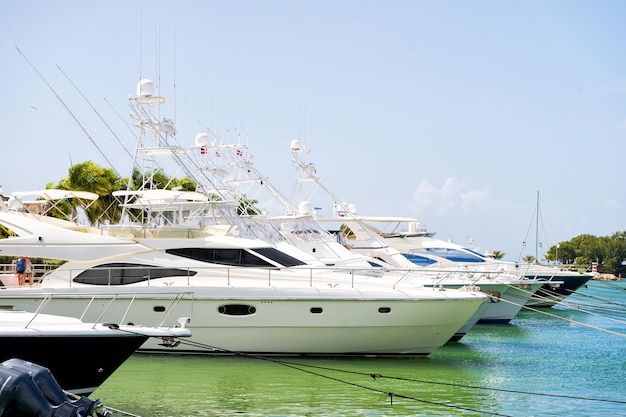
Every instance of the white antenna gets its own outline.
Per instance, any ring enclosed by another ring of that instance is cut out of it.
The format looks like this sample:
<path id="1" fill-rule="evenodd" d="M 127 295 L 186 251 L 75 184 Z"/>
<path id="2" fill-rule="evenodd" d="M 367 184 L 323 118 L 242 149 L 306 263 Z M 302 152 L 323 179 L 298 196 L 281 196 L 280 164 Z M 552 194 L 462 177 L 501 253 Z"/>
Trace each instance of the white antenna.
<path id="1" fill-rule="evenodd" d="M 139 75 L 138 80 L 142 80 L 142 40 L 143 24 L 142 13 L 140 16 L 140 37 L 139 41 L 140 45 L 139 46 L 140 51 L 139 56 Z"/>
<path id="2" fill-rule="evenodd" d="M 174 44 L 174 56 L 173 85 L 173 116 L 174 126 L 177 126 L 176 121 L 177 121 L 176 116 L 176 64 L 177 58 L 176 54 L 177 50 L 177 26 L 175 22 Z"/>

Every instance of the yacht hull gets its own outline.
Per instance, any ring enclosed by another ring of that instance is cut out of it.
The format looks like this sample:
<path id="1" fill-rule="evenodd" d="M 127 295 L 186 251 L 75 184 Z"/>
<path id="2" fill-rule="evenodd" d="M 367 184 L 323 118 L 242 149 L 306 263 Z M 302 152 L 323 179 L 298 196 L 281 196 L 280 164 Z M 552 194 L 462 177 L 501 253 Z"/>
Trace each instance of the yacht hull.
<path id="1" fill-rule="evenodd" d="M 33 336 L 0 335 L 0 361 L 16 358 L 25 360 L 48 368 L 62 389 L 78 395 L 90 395 L 146 341 L 149 337 L 128 335 L 124 337 L 101 337 L 83 334 L 55 335 L 40 335 Z"/>
<path id="2" fill-rule="evenodd" d="M 572 294 L 581 287 L 586 285 L 586 283 L 594 277 L 590 274 L 572 273 L 561 273 L 557 272 L 552 275 L 542 274 L 527 274 L 527 276 L 531 276 L 535 279 L 540 280 L 545 282 L 541 288 L 527 301 L 526 305 L 530 307 L 535 307 L 548 308 L 557 304 Z"/>
<path id="3" fill-rule="evenodd" d="M 484 295 L 475 294 L 462 298 L 451 292 L 450 299 L 440 299 L 441 291 L 435 290 L 438 297 L 421 299 L 396 297 L 369 299 L 365 296 L 357 296 L 358 290 L 338 290 L 334 296 L 314 288 L 309 291 L 293 291 L 291 297 L 278 297 L 269 287 L 264 297 L 250 293 L 249 297 L 228 296 L 227 292 L 216 288 L 213 296 L 206 296 L 206 288 L 186 287 L 192 294 L 179 301 L 171 311 L 171 317 L 191 317 L 189 326 L 192 336 L 175 348 L 161 346 L 150 339 L 139 350 L 181 352 L 328 355 L 403 355 L 426 356 L 447 342 L 479 308 L 485 301 Z M 161 294 L 162 288 L 137 291 L 117 289 L 113 302 L 109 289 L 109 297 L 94 299 L 75 288 L 55 291 L 36 287 L 23 289 L 4 289 L 0 301 L 0 308 L 33 311 L 40 307 L 44 294 L 53 294 L 53 298 L 45 307 L 47 313 L 74 316 L 84 313 L 83 320 L 152 323 L 170 307 L 171 295 Z M 108 304 L 106 315 L 99 318 L 90 312 L 89 306 Z M 176 325 L 174 318 L 162 324 Z M 167 290 L 180 292 L 181 288 L 171 288 Z M 93 294 L 95 289 L 89 288 L 89 294 Z M 241 295 L 241 289 L 232 289 L 237 292 Z"/>
<path id="4" fill-rule="evenodd" d="M 190 337 L 190 331 L 179 326 L 170 328 L 161 327 L 149 328 L 142 326 L 83 322 L 78 318 L 59 315 L 32 313 L 23 310 L 11 311 L 2 309 L 0 313 L 0 362 L 13 361 L 26 361 L 47 369 L 40 369 L 43 374 L 52 373 L 58 384 L 62 389 L 77 395 L 87 396 L 93 392 L 143 344 L 152 337 L 172 341 L 179 337 Z"/>

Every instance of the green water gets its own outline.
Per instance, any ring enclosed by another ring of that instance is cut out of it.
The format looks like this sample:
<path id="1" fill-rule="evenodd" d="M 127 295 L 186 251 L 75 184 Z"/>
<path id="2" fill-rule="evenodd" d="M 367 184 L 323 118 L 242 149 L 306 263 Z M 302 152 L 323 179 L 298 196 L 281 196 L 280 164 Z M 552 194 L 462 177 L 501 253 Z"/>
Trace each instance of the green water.
<path id="1" fill-rule="evenodd" d="M 188 356 L 135 354 L 92 395 L 108 406 L 141 416 L 377 416 L 489 416 L 626 416 L 626 283 L 594 282 L 569 298 L 591 312 L 560 309 L 545 309 L 540 312 L 523 311 L 508 325 L 477 325 L 460 342 L 446 345 L 427 358 L 269 358 L 265 359 L 231 356 Z"/>

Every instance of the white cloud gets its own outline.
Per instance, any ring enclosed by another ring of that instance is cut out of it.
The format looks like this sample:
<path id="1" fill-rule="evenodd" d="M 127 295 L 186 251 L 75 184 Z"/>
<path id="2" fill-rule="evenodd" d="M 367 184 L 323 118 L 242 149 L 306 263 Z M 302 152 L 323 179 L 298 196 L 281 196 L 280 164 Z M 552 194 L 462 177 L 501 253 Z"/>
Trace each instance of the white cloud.
<path id="1" fill-rule="evenodd" d="M 454 177 L 445 180 L 441 188 L 437 188 L 425 180 L 420 183 L 414 192 L 413 197 L 413 207 L 416 212 L 422 213 L 428 209 L 434 210 L 437 215 L 443 215 L 460 210 L 466 212 L 470 211 L 474 208 L 480 207 L 482 203 L 488 196 L 488 190 L 474 190 L 464 191 L 466 184 Z"/>
<path id="2" fill-rule="evenodd" d="M 607 200 L 602 203 L 602 207 L 606 209 L 612 209 L 610 210 L 618 209 L 620 208 L 620 204 L 617 201 L 613 200 Z"/>
<path id="3" fill-rule="evenodd" d="M 489 192 L 485 189 L 486 190 L 474 190 L 461 194 L 462 207 L 465 211 L 469 211 L 473 208 L 477 208 L 481 206 L 481 204 L 488 196 Z"/>

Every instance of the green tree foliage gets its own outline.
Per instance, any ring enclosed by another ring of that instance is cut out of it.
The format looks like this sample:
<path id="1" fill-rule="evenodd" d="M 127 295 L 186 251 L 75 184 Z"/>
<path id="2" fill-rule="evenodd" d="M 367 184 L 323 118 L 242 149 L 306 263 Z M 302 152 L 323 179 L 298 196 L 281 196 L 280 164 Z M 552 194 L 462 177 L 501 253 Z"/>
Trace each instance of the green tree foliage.
<path id="1" fill-rule="evenodd" d="M 245 215 L 252 216 L 260 214 L 260 210 L 256 208 L 255 204 L 258 204 L 258 200 L 254 199 L 249 199 L 244 195 L 239 197 L 239 204 L 236 210 L 238 215 Z"/>
<path id="2" fill-rule="evenodd" d="M 626 272 L 626 268 L 623 264 L 626 260 L 626 232 L 617 232 L 610 236 L 598 237 L 587 234 L 583 234 L 573 238 L 570 241 L 562 242 L 549 248 L 546 254 L 546 259 L 564 264 L 588 265 L 592 263 L 597 263 L 602 272 L 618 275 Z"/>
<path id="3" fill-rule="evenodd" d="M 100 221 L 105 220 L 115 221 L 119 220 L 120 212 L 113 202 L 112 192 L 125 188 L 125 184 L 111 168 L 103 168 L 91 161 L 87 161 L 71 166 L 68 171 L 68 177 L 64 178 L 56 185 L 49 183 L 46 188 L 55 188 L 76 191 L 88 191 L 96 194 L 100 197 L 95 202 L 84 211 L 84 213 L 91 224 L 96 224 Z M 54 216 L 70 218 L 75 219 L 77 215 L 76 209 L 79 202 L 75 200 L 67 200 L 59 205 L 58 211 L 50 214 Z"/>
<path id="4" fill-rule="evenodd" d="M 491 252 L 491 256 L 495 259 L 503 259 L 505 255 L 505 253 L 497 250 L 495 250 Z"/>
<path id="5" fill-rule="evenodd" d="M 180 179 L 167 176 L 160 168 L 149 172 L 142 173 L 138 168 L 133 169 L 131 189 L 137 190 L 138 189 L 179 189 L 183 191 L 195 191 L 197 187 L 197 183 L 187 176 Z M 123 189 L 127 189 L 125 184 Z"/>
<path id="6" fill-rule="evenodd" d="M 5 225 L 0 224 L 0 238 L 6 238 L 10 236 L 13 236 L 14 234 L 11 230 L 4 226 Z"/>
<path id="7" fill-rule="evenodd" d="M 130 184 L 131 189 L 147 188 L 148 183 L 153 188 L 171 189 L 176 188 L 186 191 L 196 191 L 197 184 L 188 177 L 181 178 L 169 177 L 160 170 L 156 170 L 144 176 L 138 169 L 134 170 L 129 184 L 129 178 L 120 178 L 112 168 L 103 168 L 90 160 L 73 166 L 68 171 L 68 177 L 61 180 L 58 184 L 48 183 L 47 188 L 55 188 L 67 190 L 92 192 L 99 196 L 98 200 L 85 210 L 84 214 L 93 226 L 100 222 L 107 221 L 114 223 L 120 221 L 121 211 L 113 195 L 113 191 L 126 190 Z M 61 203 L 56 211 L 50 214 L 56 217 L 65 218 L 76 218 L 78 202 L 69 200 Z"/>

